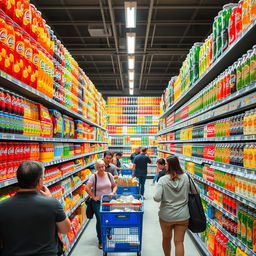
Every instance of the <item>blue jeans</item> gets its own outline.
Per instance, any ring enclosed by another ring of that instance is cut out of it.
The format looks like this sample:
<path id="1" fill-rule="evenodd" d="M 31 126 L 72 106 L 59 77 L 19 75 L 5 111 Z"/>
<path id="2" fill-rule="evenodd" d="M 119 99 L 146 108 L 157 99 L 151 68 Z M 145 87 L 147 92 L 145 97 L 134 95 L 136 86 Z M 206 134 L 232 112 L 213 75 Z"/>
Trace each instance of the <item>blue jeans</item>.
<path id="1" fill-rule="evenodd" d="M 101 228 L 100 213 L 100 201 L 94 201 L 93 199 L 92 203 L 93 202 L 92 204 L 95 216 L 96 216 L 96 228 L 97 236 L 100 244 L 101 242 L 102 244 L 101 232 Z"/>
<path id="2" fill-rule="evenodd" d="M 137 177 L 139 180 L 139 190 L 141 195 L 144 196 L 145 186 L 146 176 L 141 176 Z"/>
<path id="3" fill-rule="evenodd" d="M 159 173 L 156 173 L 153 179 L 153 184 L 156 182 L 159 176 Z"/>

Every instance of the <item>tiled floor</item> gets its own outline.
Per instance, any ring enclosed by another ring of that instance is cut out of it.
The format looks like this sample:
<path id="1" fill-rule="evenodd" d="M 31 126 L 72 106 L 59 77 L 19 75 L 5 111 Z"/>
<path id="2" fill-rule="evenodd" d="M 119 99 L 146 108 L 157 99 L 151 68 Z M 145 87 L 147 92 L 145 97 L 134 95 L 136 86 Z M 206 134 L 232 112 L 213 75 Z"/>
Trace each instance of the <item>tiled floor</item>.
<path id="1" fill-rule="evenodd" d="M 152 196 L 154 192 L 154 186 L 150 186 L 151 180 L 147 180 L 145 196 L 146 196 L 147 200 L 145 200 L 145 208 L 143 230 L 142 255 L 149 256 L 164 256 L 162 249 L 161 242 L 161 231 L 159 225 L 157 211 L 158 213 L 158 204 L 153 201 Z M 103 255 L 103 252 L 97 248 L 97 241 L 95 227 L 95 219 L 93 219 L 87 227 L 78 243 L 72 252 L 71 256 L 99 256 Z M 186 235 L 185 242 L 185 256 L 201 256 L 197 249 L 193 243 L 188 235 Z M 116 256 L 118 255 L 123 256 L 134 256 L 138 254 L 134 253 L 114 253 L 107 255 Z M 173 250 L 171 255 L 174 256 L 174 246 L 172 246 Z"/>

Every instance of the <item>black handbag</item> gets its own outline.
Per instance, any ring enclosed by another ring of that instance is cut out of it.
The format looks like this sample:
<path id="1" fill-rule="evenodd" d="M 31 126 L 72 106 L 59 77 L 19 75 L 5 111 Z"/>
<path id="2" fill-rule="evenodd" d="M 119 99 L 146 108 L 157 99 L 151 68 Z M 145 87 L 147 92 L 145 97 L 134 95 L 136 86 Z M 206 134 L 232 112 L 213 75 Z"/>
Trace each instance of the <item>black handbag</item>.
<path id="1" fill-rule="evenodd" d="M 88 219 L 92 219 L 94 215 L 93 204 L 93 199 L 89 197 L 88 197 L 86 201 L 85 202 L 87 207 L 86 208 L 86 215 Z M 97 176 L 95 173 L 95 181 L 94 190 L 94 194 L 96 197 L 96 192 L 97 180 Z"/>
<path id="2" fill-rule="evenodd" d="M 189 228 L 193 233 L 197 233 L 204 232 L 206 229 L 206 218 L 202 204 L 201 199 L 194 182 L 189 175 L 188 175 L 190 187 L 190 192 L 188 196 L 188 204 L 190 216 L 188 229 Z M 194 188 L 194 192 L 193 190 Z"/>

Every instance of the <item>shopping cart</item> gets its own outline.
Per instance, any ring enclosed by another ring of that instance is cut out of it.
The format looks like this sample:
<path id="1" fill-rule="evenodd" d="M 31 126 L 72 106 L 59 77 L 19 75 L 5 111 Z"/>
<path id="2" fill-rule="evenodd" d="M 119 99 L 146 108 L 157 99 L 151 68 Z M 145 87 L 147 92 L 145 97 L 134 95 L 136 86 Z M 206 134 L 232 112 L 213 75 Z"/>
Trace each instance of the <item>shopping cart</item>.
<path id="1" fill-rule="evenodd" d="M 116 194 L 120 195 L 124 194 L 125 195 L 134 195 L 139 194 L 139 186 L 137 185 L 135 186 L 119 186 L 118 185 Z"/>
<path id="2" fill-rule="evenodd" d="M 100 209 L 101 223 L 102 240 L 103 248 L 103 255 L 107 256 L 107 253 L 126 252 L 137 253 L 137 256 L 141 256 L 142 240 L 142 236 L 143 216 L 144 210 L 143 199 L 141 195 L 134 195 L 132 196 L 140 202 L 132 203 L 112 203 L 112 199 L 116 200 L 116 199 L 125 197 L 120 195 L 115 196 L 103 195 L 101 199 L 101 205 Z"/>
<path id="3" fill-rule="evenodd" d="M 132 175 L 132 169 L 121 169 L 121 175 Z"/>

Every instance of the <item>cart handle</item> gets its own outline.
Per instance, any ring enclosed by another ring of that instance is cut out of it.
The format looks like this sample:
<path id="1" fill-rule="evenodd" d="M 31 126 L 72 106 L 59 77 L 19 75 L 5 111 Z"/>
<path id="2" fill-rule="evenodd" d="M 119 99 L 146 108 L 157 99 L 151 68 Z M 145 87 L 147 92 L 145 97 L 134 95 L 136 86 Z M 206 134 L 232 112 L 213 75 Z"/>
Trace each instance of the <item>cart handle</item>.
<path id="1" fill-rule="evenodd" d="M 142 203 L 102 203 L 102 206 L 106 206 L 121 205 L 142 205 Z"/>

